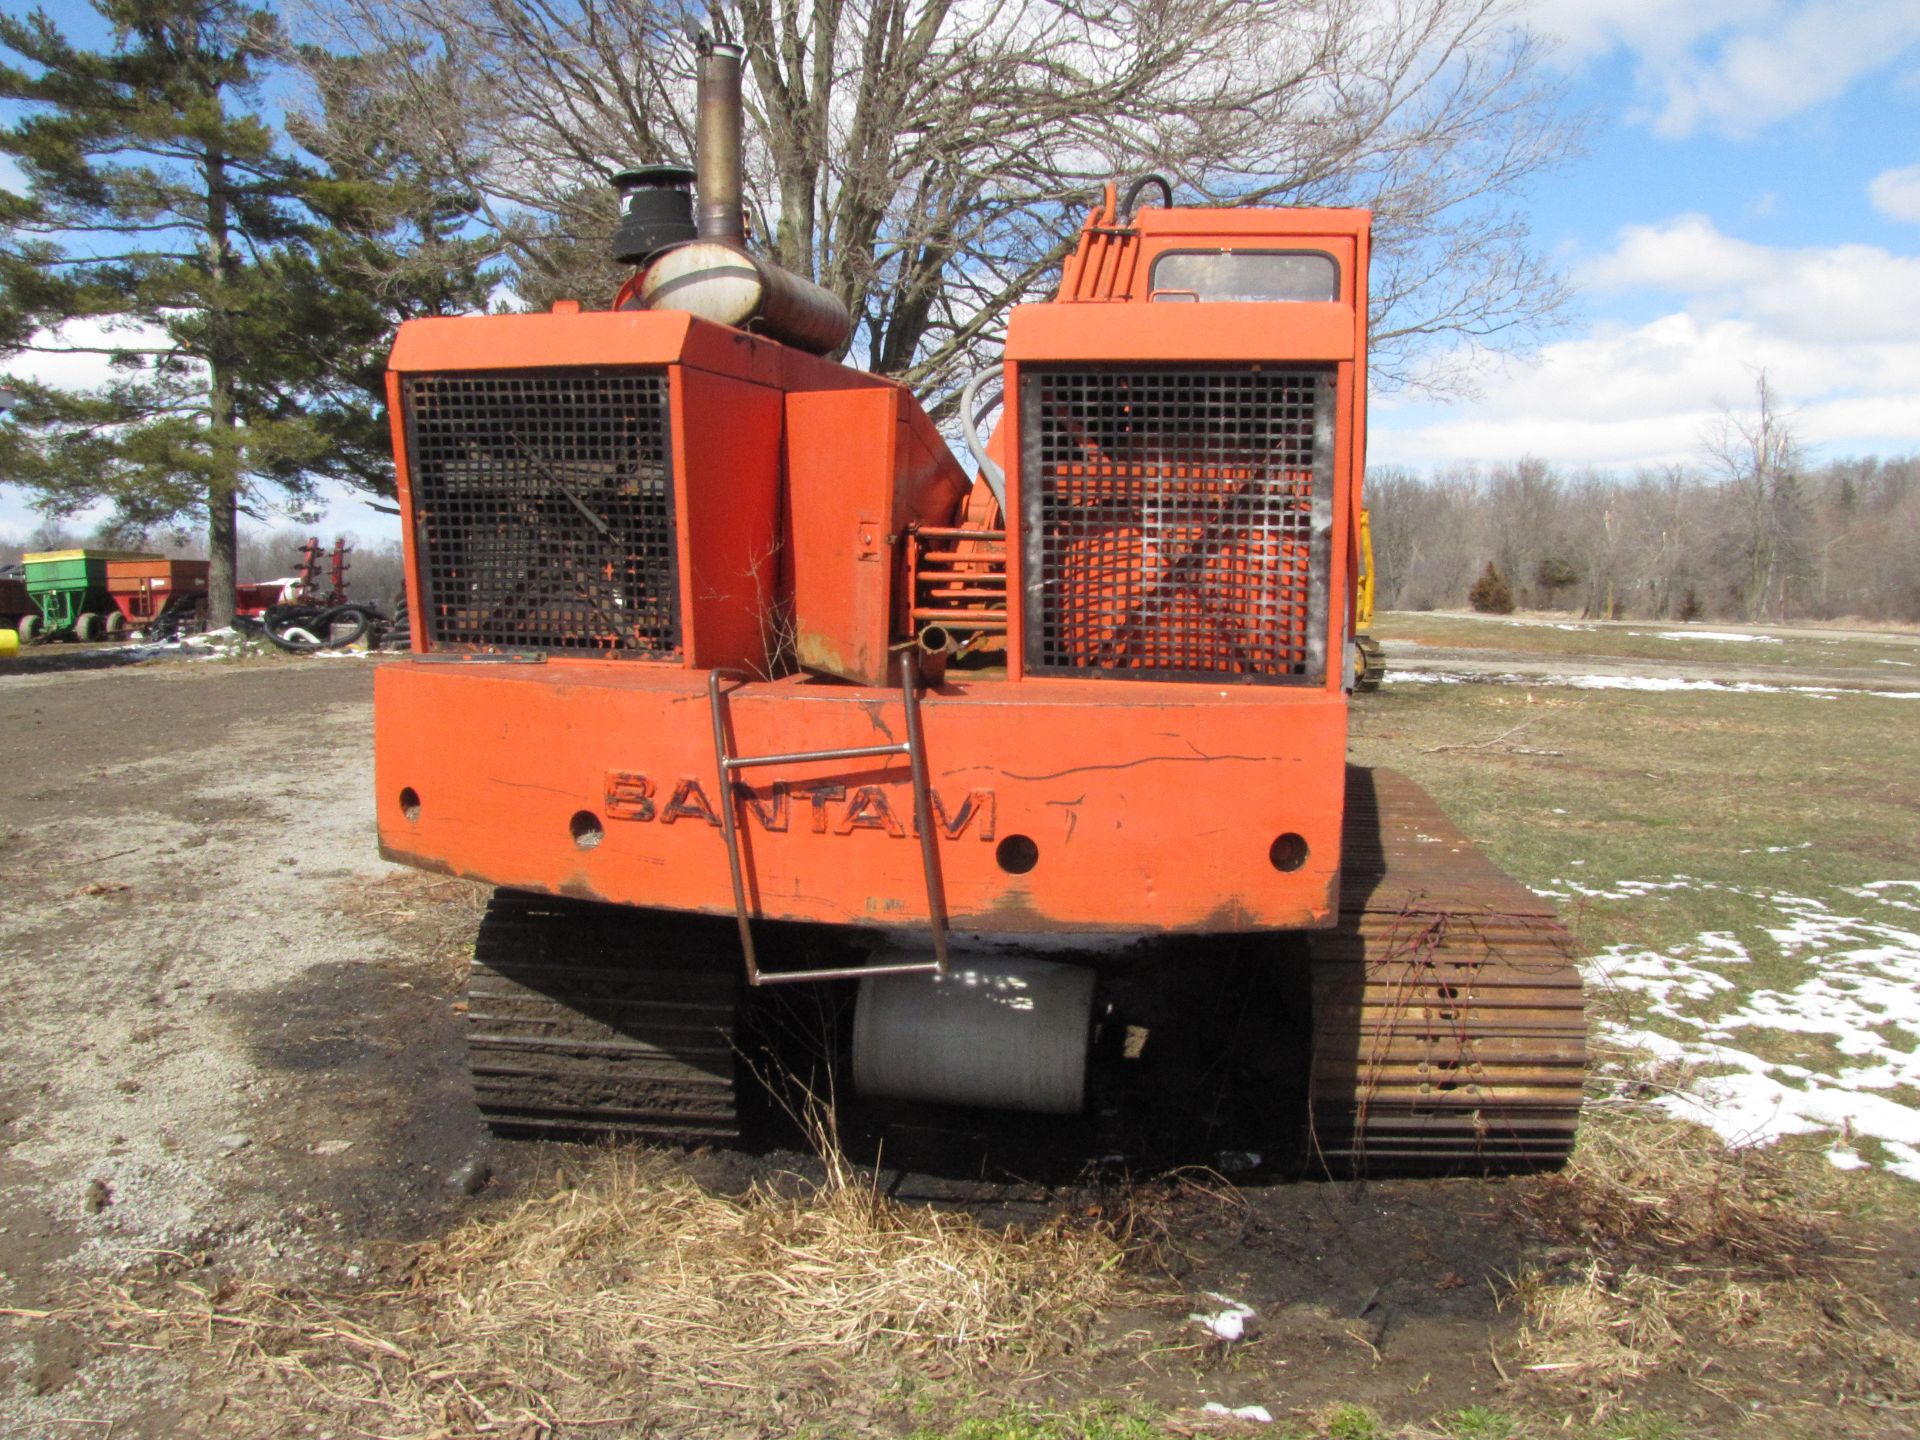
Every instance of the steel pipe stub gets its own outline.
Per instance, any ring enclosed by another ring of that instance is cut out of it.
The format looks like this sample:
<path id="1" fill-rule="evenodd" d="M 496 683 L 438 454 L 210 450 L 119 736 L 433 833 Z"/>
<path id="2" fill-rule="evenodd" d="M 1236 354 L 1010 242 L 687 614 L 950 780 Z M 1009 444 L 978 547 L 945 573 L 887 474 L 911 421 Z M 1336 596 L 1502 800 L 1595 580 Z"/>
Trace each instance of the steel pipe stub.
<path id="1" fill-rule="evenodd" d="M 1092 969 L 1039 960 L 957 957 L 948 975 L 873 976 L 860 981 L 854 1028 L 853 1067 L 856 1088 L 865 1096 L 1060 1114 L 1077 1114 L 1083 1109 L 1095 980 Z M 898 963 L 914 957 L 884 951 L 871 958 L 874 965 Z"/>

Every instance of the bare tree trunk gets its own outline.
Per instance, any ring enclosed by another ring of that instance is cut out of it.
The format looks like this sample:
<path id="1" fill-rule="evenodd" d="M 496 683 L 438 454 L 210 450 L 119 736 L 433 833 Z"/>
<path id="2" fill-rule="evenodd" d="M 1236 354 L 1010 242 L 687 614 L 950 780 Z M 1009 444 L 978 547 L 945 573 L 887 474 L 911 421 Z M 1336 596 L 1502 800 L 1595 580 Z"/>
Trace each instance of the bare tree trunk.
<path id="1" fill-rule="evenodd" d="M 235 373 L 242 357 L 237 354 L 228 288 L 232 263 L 226 159 L 219 151 L 210 149 L 205 157 L 203 171 L 207 193 L 208 303 L 208 411 L 211 465 L 208 483 L 209 626 L 216 628 L 231 625 L 235 617 L 237 582 L 237 516 L 242 454 L 235 401 Z"/>

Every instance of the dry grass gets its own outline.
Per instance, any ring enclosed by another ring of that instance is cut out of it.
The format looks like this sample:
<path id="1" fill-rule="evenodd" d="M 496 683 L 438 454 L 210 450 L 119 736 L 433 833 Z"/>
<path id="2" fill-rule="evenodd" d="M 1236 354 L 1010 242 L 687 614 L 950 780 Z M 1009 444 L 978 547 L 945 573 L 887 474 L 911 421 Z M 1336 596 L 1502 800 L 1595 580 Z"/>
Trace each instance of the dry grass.
<path id="1" fill-rule="evenodd" d="M 666 1155 L 626 1149 L 600 1154 L 576 1183 L 397 1254 L 382 1283 L 341 1293 L 251 1280 L 206 1284 L 184 1275 L 117 1289 L 102 1299 L 97 1317 L 128 1340 L 163 1345 L 222 1386 L 243 1433 L 279 1433 L 292 1415 L 319 1416 L 376 1436 L 446 1437 L 485 1433 L 783 1433 L 848 1390 L 883 1385 L 903 1360 L 949 1368 L 1028 1365 L 1070 1343 L 1086 1320 L 1122 1290 L 1119 1245 L 1105 1232 L 1056 1224 L 1034 1233 L 991 1230 L 966 1217 L 896 1204 L 846 1176 L 795 1197 L 760 1188 L 739 1199 L 705 1193 Z"/>
<path id="2" fill-rule="evenodd" d="M 1711 1267 L 1725 1273 L 1751 1268 L 1760 1273 L 1794 1274 L 1828 1256 L 1834 1245 L 1831 1187 L 1820 1186 L 1824 1176 L 1769 1148 L 1730 1149 L 1710 1130 L 1666 1117 L 1656 1109 L 1616 1104 L 1592 1104 L 1585 1114 L 1575 1155 L 1561 1172 L 1542 1178 L 1524 1202 L 1531 1218 L 1541 1229 L 1590 1248 L 1604 1259 Z"/>
<path id="3" fill-rule="evenodd" d="M 1816 1158 L 1759 1149 L 1730 1150 L 1712 1133 L 1643 1109 L 1602 1108 L 1588 1116 L 1575 1157 L 1565 1171 L 1538 1184 L 1524 1202 L 1528 1217 L 1547 1239 L 1572 1242 L 1565 1254 L 1579 1257 L 1570 1268 L 1527 1271 L 1512 1287 L 1525 1316 L 1517 1338 L 1522 1362 L 1537 1380 L 1564 1381 L 1617 1394 L 1663 1370 L 1683 1371 L 1704 1388 L 1738 1390 L 1744 1374 L 1764 1378 L 1771 1394 L 1793 1392 L 1799 1362 L 1810 1362 L 1808 1381 L 1827 1402 L 1862 1405 L 1875 1414 L 1920 1403 L 1920 1339 L 1892 1323 L 1865 1290 L 1873 1253 L 1851 1239 L 1833 1202 L 1840 1180 Z"/>

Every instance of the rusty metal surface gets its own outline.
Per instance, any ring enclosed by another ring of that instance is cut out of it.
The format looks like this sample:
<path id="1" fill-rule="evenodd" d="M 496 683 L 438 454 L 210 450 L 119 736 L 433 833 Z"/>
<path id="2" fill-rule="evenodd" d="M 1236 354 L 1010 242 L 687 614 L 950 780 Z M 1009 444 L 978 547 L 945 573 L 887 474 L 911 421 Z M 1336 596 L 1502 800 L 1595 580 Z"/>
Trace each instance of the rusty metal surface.
<path id="1" fill-rule="evenodd" d="M 1350 767 L 1348 775 L 1340 925 L 1313 940 L 1314 1057 L 1311 1082 L 1313 1138 L 1318 1158 L 1334 1173 L 1379 1175 L 1458 1170 L 1503 1171 L 1550 1167 L 1565 1159 L 1574 1141 L 1585 1072 L 1585 1020 L 1574 945 L 1549 905 L 1501 872 L 1451 824 L 1430 797 L 1398 773 Z"/>
<path id="2" fill-rule="evenodd" d="M 740 45 L 701 38 L 697 63 L 696 104 L 697 235 L 703 239 L 723 241 L 737 246 L 744 242 L 741 72 L 745 49 Z"/>
<path id="3" fill-rule="evenodd" d="M 476 943 L 469 988 L 468 1047 L 476 1099 L 488 1122 L 501 1130 L 538 1134 L 627 1134 L 674 1141 L 723 1140 L 737 1138 L 735 1026 L 739 980 L 714 943 L 714 929 L 697 921 L 501 890 L 491 901 Z"/>

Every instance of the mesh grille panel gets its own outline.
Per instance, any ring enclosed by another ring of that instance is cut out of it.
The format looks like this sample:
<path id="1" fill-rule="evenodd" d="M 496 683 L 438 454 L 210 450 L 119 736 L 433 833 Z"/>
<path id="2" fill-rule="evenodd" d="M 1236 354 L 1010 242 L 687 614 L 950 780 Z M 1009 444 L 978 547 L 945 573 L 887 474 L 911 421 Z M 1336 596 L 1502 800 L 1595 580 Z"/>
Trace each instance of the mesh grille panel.
<path id="1" fill-rule="evenodd" d="M 1026 523 L 1026 668 L 1033 673 L 1176 679 L 1234 676 L 1259 681 L 1322 681 L 1331 506 L 1332 380 L 1326 373 L 1235 368 L 1027 370 L 1022 376 L 1022 489 Z"/>
<path id="2" fill-rule="evenodd" d="M 427 639 L 430 643 L 668 657 L 680 644 L 668 423 L 668 385 L 664 371 L 603 366 L 534 371 L 497 371 L 407 376 L 403 400 Z"/>

